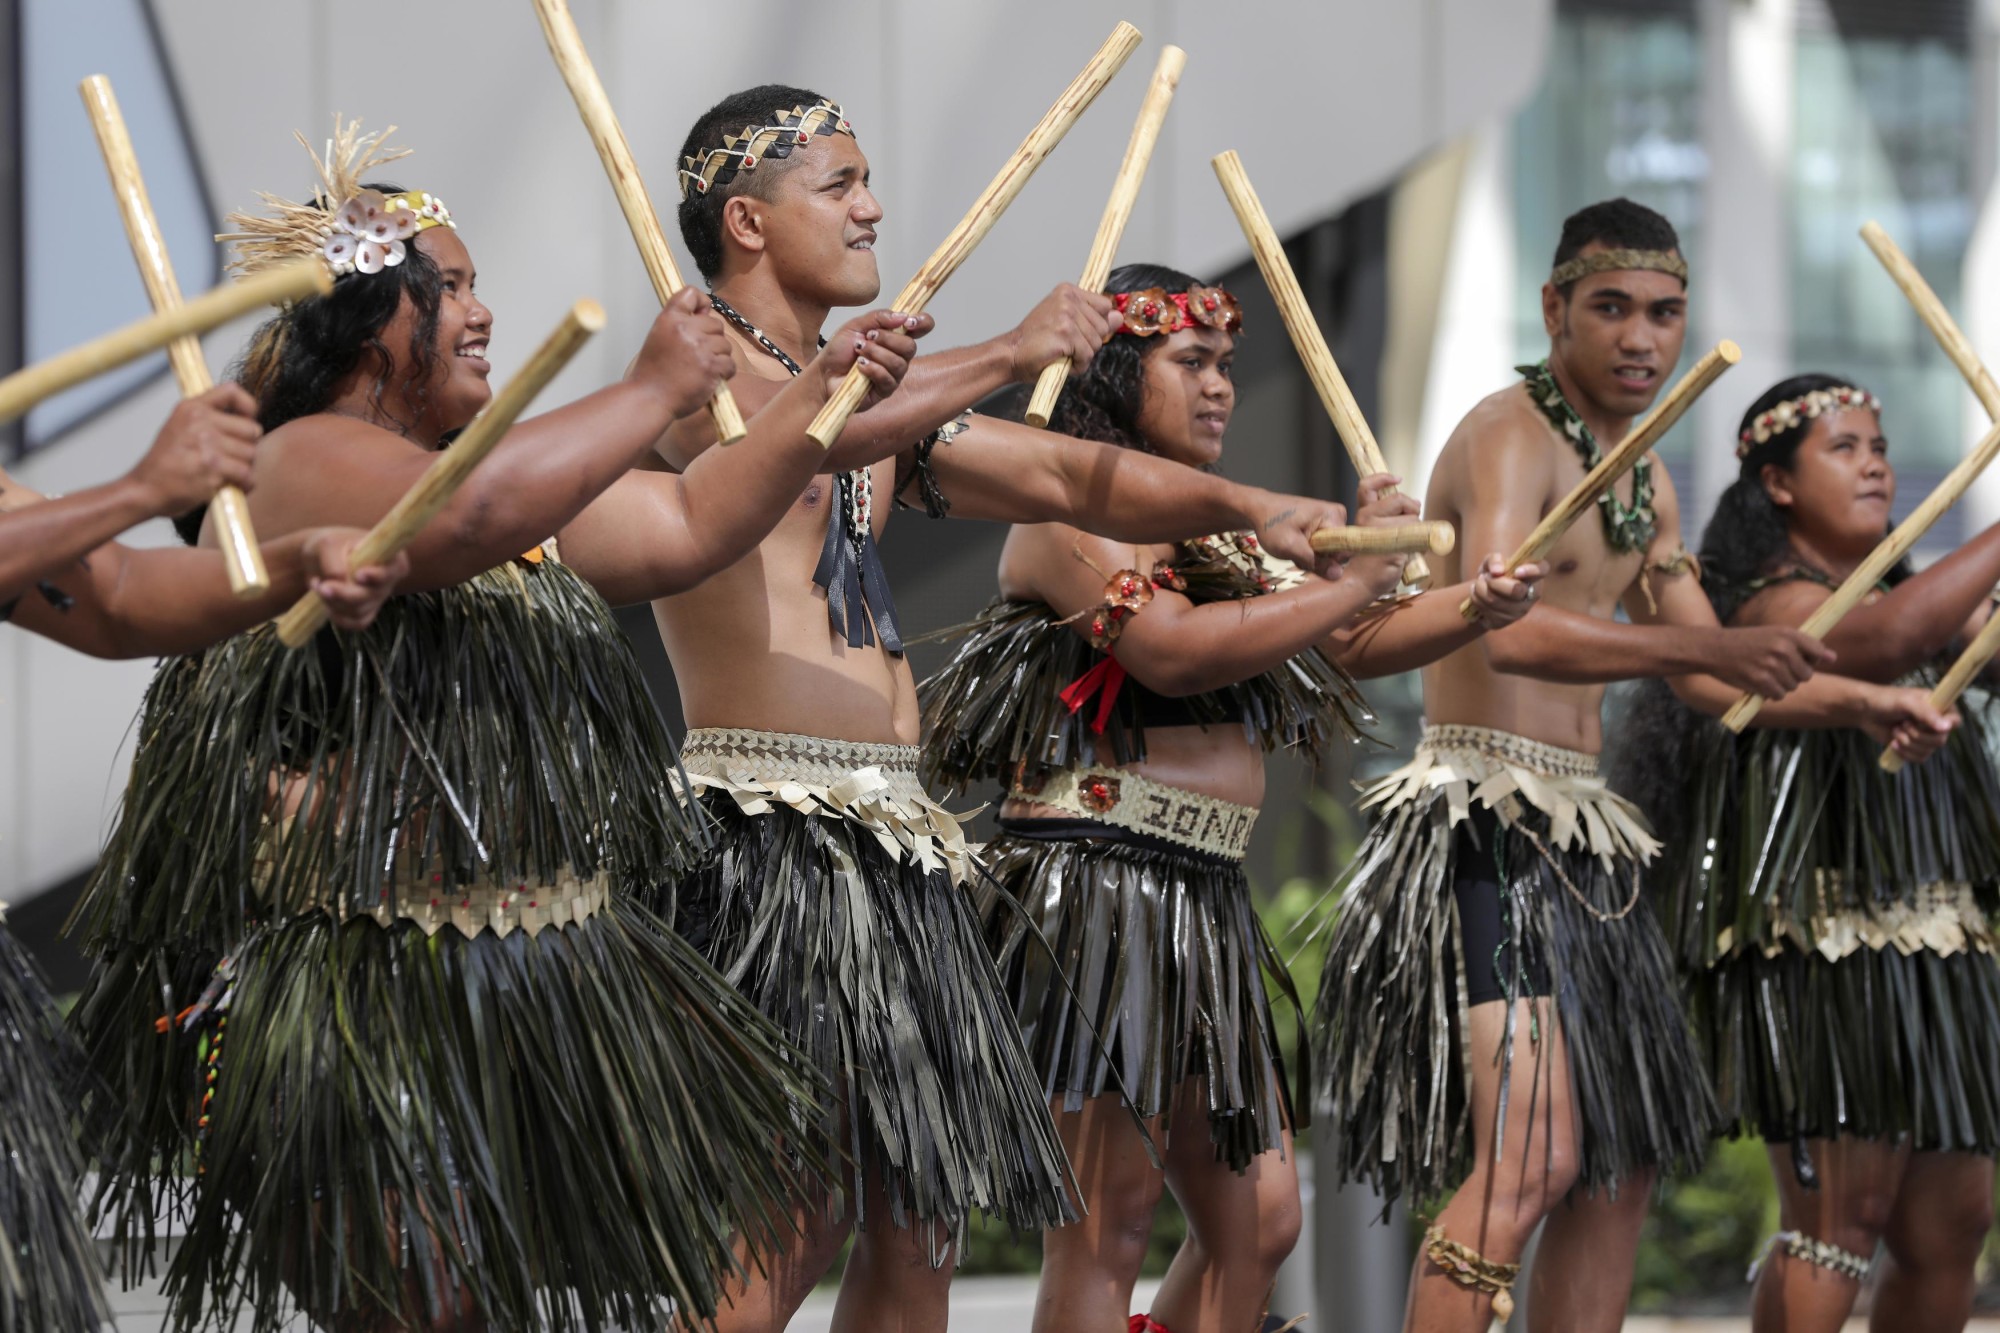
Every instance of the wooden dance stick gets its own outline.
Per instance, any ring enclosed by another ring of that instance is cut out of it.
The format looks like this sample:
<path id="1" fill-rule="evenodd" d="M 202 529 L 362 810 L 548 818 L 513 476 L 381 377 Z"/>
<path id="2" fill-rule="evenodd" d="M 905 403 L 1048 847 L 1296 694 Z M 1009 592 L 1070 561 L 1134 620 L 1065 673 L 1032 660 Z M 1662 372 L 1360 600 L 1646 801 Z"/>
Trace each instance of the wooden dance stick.
<path id="1" fill-rule="evenodd" d="M 663 305 L 685 286 L 619 122 L 573 21 L 567 0 L 533 0 L 552 57 L 566 83 L 601 160 L 659 301 Z M 748 429 L 726 383 L 720 384 L 708 406 L 720 443 L 728 445 L 744 437 Z"/>
<path id="2" fill-rule="evenodd" d="M 1995 425 L 1909 516 L 1886 537 L 1824 603 L 1799 627 L 1803 633 L 1822 639 L 1875 588 L 1882 577 L 1914 547 L 1931 526 L 1947 511 L 2000 452 L 2000 425 Z M 1751 692 L 1741 696 L 1723 718 L 1724 727 L 1739 733 L 1761 708 L 1764 700 Z"/>
<path id="3" fill-rule="evenodd" d="M 1870 220 L 1861 227 L 1862 238 L 1880 261 L 1959 370 L 1993 422 L 2000 422 L 2000 389 L 1957 324 L 1912 263 L 1880 225 Z M 1952 707 L 1964 690 L 2000 649 L 2000 616 L 1993 616 L 1965 649 L 1930 694 L 1932 706 L 1942 713 Z M 1878 763 L 1884 772 L 1898 773 L 1905 764 L 1892 748 L 1884 748 Z"/>
<path id="4" fill-rule="evenodd" d="M 1135 203 L 1166 114 L 1174 96 L 1186 59 L 1185 51 L 1170 44 L 1162 50 L 1108 200 L 1078 285 L 1091 292 L 1101 292 Z M 1073 364 L 1068 355 L 1042 369 L 1024 419 L 1028 426 L 1045 428 Z"/>
<path id="5" fill-rule="evenodd" d="M 1580 483 L 1551 510 L 1506 564 L 1510 572 L 1523 564 L 1542 560 L 1566 531 L 1585 514 L 1650 450 L 1721 373 L 1741 361 L 1740 347 L 1726 338 L 1712 349 L 1658 401 L 1650 412 L 1613 448 L 1606 452 Z M 1474 620 L 1478 611 L 1470 596 L 1461 603 L 1460 610 L 1466 621 Z"/>
<path id="6" fill-rule="evenodd" d="M 1231 149 L 1212 159 L 1212 165 L 1279 310 L 1285 326 L 1358 475 L 1380 474 L 1388 470 L 1377 442 L 1335 360 L 1264 209 L 1249 180 L 1238 153 Z M 1426 588 L 1431 580 L 1430 570 L 1421 557 L 1414 557 L 1407 563 L 1403 581 L 1411 587 Z"/>
<path id="7" fill-rule="evenodd" d="M 604 327 L 605 313 L 597 301 L 586 299 L 577 301 L 553 332 L 487 406 L 352 549 L 350 567 L 383 563 L 408 547 L 451 498 L 475 468 L 502 440 L 517 418 L 590 337 Z M 327 606 L 316 593 L 307 593 L 277 621 L 279 640 L 292 649 L 305 645 L 328 620 Z"/>
<path id="8" fill-rule="evenodd" d="M 1861 226 L 1860 235 L 1891 276 L 1950 359 L 1960 371 L 1992 421 L 2000 421 L 2000 389 L 1957 324 L 1917 269 L 1878 223 L 1870 221 Z"/>
<path id="9" fill-rule="evenodd" d="M 332 289 L 332 274 L 322 259 L 302 259 L 217 288 L 174 309 L 152 315 L 0 379 L 0 423 L 16 418 L 47 398 L 171 344 L 175 339 L 205 332 L 265 306 L 324 294 Z"/>
<path id="10" fill-rule="evenodd" d="M 1315 531 L 1308 537 L 1313 550 L 1321 554 L 1411 554 L 1426 552 L 1442 555 L 1454 550 L 1456 533 L 1449 523 L 1440 521 L 1421 521 L 1411 523 L 1376 526 L 1326 527 Z"/>
<path id="11" fill-rule="evenodd" d="M 1034 173 L 1137 48 L 1142 36 L 1134 25 L 1121 21 L 1088 63 L 1046 113 L 952 231 L 901 291 L 891 309 L 909 315 L 919 314 L 1005 212 Z M 809 436 L 829 450 L 867 393 L 870 383 L 857 367 L 850 371 L 807 429 Z"/>
<path id="12" fill-rule="evenodd" d="M 82 81 L 80 91 L 109 174 L 129 242 L 154 311 L 169 311 L 182 305 L 182 298 L 121 111 L 107 77 L 95 74 Z M 240 598 L 268 591 L 270 580 L 252 527 L 244 491 L 226 484 L 211 498 L 210 507 L 232 591 Z M 168 347 L 169 360 L 184 398 L 200 395 L 214 386 L 198 339 L 190 335 L 175 339 Z"/>
<path id="13" fill-rule="evenodd" d="M 1950 709 L 1963 692 L 2000 650 L 2000 614 L 1990 615 L 1986 623 L 1932 691 L 1930 697 L 1931 705 L 1940 712 Z M 1893 774 L 1904 768 L 1904 761 L 1891 747 L 1885 747 L 1878 762 L 1882 771 Z"/>

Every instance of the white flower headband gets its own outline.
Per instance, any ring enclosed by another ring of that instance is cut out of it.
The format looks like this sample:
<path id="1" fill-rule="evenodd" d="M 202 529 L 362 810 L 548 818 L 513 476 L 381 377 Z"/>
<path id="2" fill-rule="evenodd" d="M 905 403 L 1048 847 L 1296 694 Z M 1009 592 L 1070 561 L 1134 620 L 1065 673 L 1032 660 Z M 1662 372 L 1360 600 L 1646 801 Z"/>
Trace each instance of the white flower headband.
<path id="1" fill-rule="evenodd" d="M 1859 407 L 1880 414 L 1882 404 L 1875 395 L 1857 387 L 1842 385 L 1831 388 L 1813 390 L 1799 397 L 1781 402 L 1759 415 L 1741 432 L 1737 453 L 1739 459 L 1746 457 L 1755 447 L 1763 445 L 1775 436 L 1786 432 L 1829 411 Z"/>
<path id="2" fill-rule="evenodd" d="M 440 225 L 456 229 L 447 207 L 428 192 L 410 191 L 387 196 L 373 189 L 359 191 L 335 212 L 321 248 L 324 257 L 337 277 L 353 271 L 369 275 L 400 264 L 406 256 L 406 241 L 425 228 Z"/>

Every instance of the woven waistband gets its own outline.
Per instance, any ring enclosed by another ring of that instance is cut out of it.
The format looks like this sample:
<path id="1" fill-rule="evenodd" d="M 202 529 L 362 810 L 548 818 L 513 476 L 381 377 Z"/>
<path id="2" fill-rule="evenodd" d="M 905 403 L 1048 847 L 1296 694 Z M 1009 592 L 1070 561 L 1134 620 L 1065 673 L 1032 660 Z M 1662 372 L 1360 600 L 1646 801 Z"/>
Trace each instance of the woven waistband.
<path id="1" fill-rule="evenodd" d="M 1957 880 L 1920 885 L 1909 898 L 1857 906 L 1834 906 L 1855 896 L 1842 875 L 1822 870 L 1815 873 L 1816 895 L 1824 905 L 1802 922 L 1788 909 L 1771 914 L 1763 941 L 1737 940 L 1734 924 L 1725 925 L 1718 935 L 1718 948 L 1724 955 L 1757 947 L 1768 957 L 1775 957 L 1788 947 L 1838 961 L 1864 949 L 1879 952 L 1890 947 L 1906 956 L 1925 951 L 1948 957 L 1961 952 L 1993 953 L 1996 946 L 1992 928 L 1971 884 Z"/>
<path id="2" fill-rule="evenodd" d="M 1444 724 L 1424 726 L 1418 749 L 1441 755 L 1468 754 L 1558 777 L 1596 777 L 1600 772 L 1598 755 L 1557 746 L 1501 730 L 1462 724 Z"/>
<path id="3" fill-rule="evenodd" d="M 699 728 L 690 731 L 682 747 L 682 763 L 695 794 L 723 792 L 747 815 L 762 815 L 781 805 L 806 815 L 823 815 L 850 821 L 874 834 L 885 849 L 928 870 L 946 870 L 956 882 L 967 882 L 976 864 L 976 849 L 967 842 L 959 818 L 930 798 L 917 774 L 918 747 L 739 729 Z"/>
<path id="4" fill-rule="evenodd" d="M 1583 849 L 1609 863 L 1625 858 L 1649 862 L 1661 849 L 1639 809 L 1609 789 L 1599 772 L 1595 756 L 1484 727 L 1451 725 L 1426 727 L 1412 761 L 1370 787 L 1361 800 L 1362 810 L 1387 812 L 1417 802 L 1430 803 L 1453 828 L 1468 817 L 1475 803 L 1492 810 L 1504 825 L 1513 825 L 1532 807 L 1548 817 L 1547 842 L 1559 850 Z"/>
<path id="5" fill-rule="evenodd" d="M 735 728 L 698 728 L 690 730 L 682 746 L 682 761 L 689 774 L 770 783 L 796 782 L 831 786 L 866 770 L 878 770 L 897 797 L 921 797 L 926 794 L 916 771 L 921 751 L 914 745 L 866 742 Z"/>
<path id="6" fill-rule="evenodd" d="M 582 922 L 603 909 L 609 901 L 612 877 L 602 872 L 585 881 L 565 867 L 552 883 L 474 883 L 445 888 L 441 873 L 421 874 L 406 863 L 399 864 L 372 907 L 358 910 L 343 899 L 329 899 L 313 904 L 344 920 L 366 915 L 386 927 L 398 921 L 410 921 L 432 936 L 449 926 L 470 938 L 486 930 L 503 937 L 518 929 L 532 936 L 547 928 Z M 261 836 L 258 858 L 265 893 L 282 854 L 280 844 L 294 823 L 288 818 L 267 825 Z"/>
<path id="7" fill-rule="evenodd" d="M 1126 769 L 1082 767 L 1052 772 L 1044 779 L 1018 777 L 1009 790 L 1014 799 L 1036 803 L 1089 819 L 1145 833 L 1216 856 L 1239 862 L 1246 856 L 1258 809 L 1165 784 Z"/>

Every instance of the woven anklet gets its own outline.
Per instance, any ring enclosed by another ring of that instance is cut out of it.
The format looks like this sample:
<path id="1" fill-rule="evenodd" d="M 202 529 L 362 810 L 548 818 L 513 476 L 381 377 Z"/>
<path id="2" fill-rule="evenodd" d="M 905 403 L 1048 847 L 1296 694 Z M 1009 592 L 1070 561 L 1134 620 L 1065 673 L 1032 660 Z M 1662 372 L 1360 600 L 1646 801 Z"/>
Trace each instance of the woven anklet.
<path id="1" fill-rule="evenodd" d="M 1492 1297 L 1491 1310 L 1496 1325 L 1504 1325 L 1511 1317 L 1514 1307 L 1511 1289 L 1520 1272 L 1520 1263 L 1506 1264 L 1489 1261 L 1469 1247 L 1447 1238 L 1439 1225 L 1433 1223 L 1425 1232 L 1425 1253 L 1429 1261 L 1453 1281 L 1470 1289 L 1489 1293 Z"/>
<path id="2" fill-rule="evenodd" d="M 1782 1250 L 1787 1256 L 1820 1267 L 1857 1282 L 1865 1280 L 1872 1263 L 1872 1258 L 1859 1255 L 1831 1243 L 1812 1238 L 1799 1231 L 1787 1230 L 1776 1233 L 1769 1238 L 1758 1258 L 1751 1266 L 1746 1280 L 1754 1282 L 1761 1268 L 1774 1251 Z"/>

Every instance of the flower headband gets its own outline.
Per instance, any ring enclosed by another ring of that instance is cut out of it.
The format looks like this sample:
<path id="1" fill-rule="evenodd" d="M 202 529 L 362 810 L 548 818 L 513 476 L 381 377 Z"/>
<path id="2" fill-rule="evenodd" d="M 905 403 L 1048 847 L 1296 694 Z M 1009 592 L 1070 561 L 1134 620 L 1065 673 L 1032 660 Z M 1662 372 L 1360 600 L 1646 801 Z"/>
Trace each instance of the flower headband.
<path id="1" fill-rule="evenodd" d="M 1842 385 L 1827 389 L 1816 389 L 1796 398 L 1781 402 L 1754 418 L 1748 427 L 1741 432 L 1736 453 L 1739 459 L 1745 458 L 1756 447 L 1764 444 L 1774 437 L 1830 411 L 1858 407 L 1880 414 L 1882 404 L 1875 395 L 1857 387 Z"/>
<path id="2" fill-rule="evenodd" d="M 419 232 L 438 225 L 456 229 L 449 210 L 436 196 L 418 190 L 387 194 L 360 186 L 362 174 L 409 155 L 407 150 L 386 148 L 384 142 L 395 127 L 368 136 L 359 133 L 359 120 L 344 123 L 336 116 L 334 134 L 327 142 L 323 155 L 313 155 L 320 185 L 313 203 L 297 203 L 265 192 L 259 195 L 271 211 L 266 216 L 232 212 L 226 220 L 243 230 L 215 237 L 236 247 L 229 267 L 241 277 L 310 256 L 319 256 L 337 277 L 351 273 L 372 274 L 403 263 L 408 241 Z M 295 136 L 310 154 L 313 150 L 302 134 Z M 330 212 L 325 201 L 340 201 Z"/>
<path id="3" fill-rule="evenodd" d="M 855 135 L 840 106 L 823 99 L 809 107 L 796 106 L 789 112 L 775 110 L 773 124 L 747 126 L 740 134 L 723 136 L 723 146 L 685 157 L 678 177 L 682 198 L 731 183 L 738 171 L 752 171 L 765 156 L 785 160 L 795 148 L 807 147 L 815 133 Z"/>
<path id="4" fill-rule="evenodd" d="M 1114 298 L 1116 307 L 1124 316 L 1122 331 L 1142 337 L 1175 332 L 1198 325 L 1232 333 L 1239 332 L 1243 323 L 1240 305 L 1235 297 L 1219 287 L 1193 286 L 1185 292 L 1169 293 L 1158 287 L 1118 294 Z"/>
<path id="5" fill-rule="evenodd" d="M 1628 249 L 1621 248 L 1600 251 L 1586 255 L 1578 255 L 1554 268 L 1549 279 L 1551 285 L 1561 288 L 1591 274 L 1610 271 L 1629 270 L 1658 271 L 1677 278 L 1686 286 L 1689 272 L 1685 259 L 1672 251 Z"/>

